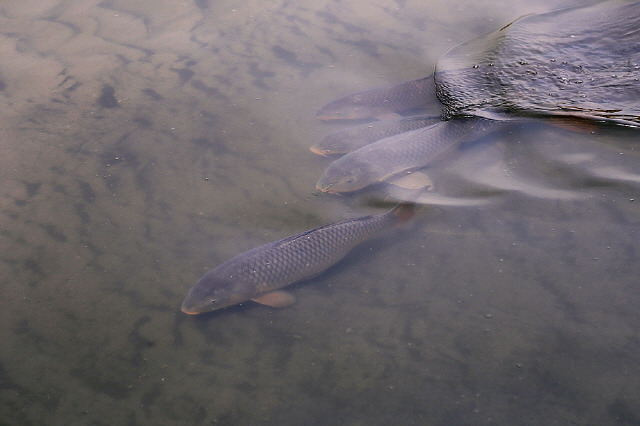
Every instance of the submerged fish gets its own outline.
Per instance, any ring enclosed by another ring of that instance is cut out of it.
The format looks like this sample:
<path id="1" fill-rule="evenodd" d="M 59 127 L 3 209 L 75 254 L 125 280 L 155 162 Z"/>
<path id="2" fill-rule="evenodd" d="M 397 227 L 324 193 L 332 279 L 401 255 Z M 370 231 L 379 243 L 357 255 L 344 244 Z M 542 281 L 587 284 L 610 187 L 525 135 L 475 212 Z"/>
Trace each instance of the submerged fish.
<path id="1" fill-rule="evenodd" d="M 415 108 L 419 104 L 422 109 L 441 108 L 442 121 L 438 124 L 383 139 L 352 152 L 331 165 L 317 184 L 319 190 L 329 192 L 354 191 L 428 164 L 438 156 L 442 149 L 457 144 L 465 126 L 476 126 L 474 119 L 490 119 L 494 126 L 514 120 L 545 118 L 555 124 L 572 130 L 593 131 L 597 123 L 604 121 L 640 128 L 640 29 L 640 1 L 610 0 L 585 6 L 580 5 L 546 13 L 522 17 L 499 29 L 456 45 L 443 54 L 437 62 L 432 76 L 399 84 L 357 93 L 330 102 L 316 113 L 320 119 L 375 118 Z M 474 135 L 480 137 L 487 133 L 472 131 L 465 141 L 472 141 Z M 316 147 L 313 152 L 325 153 Z M 409 92 L 413 87 L 415 91 L 414 97 Z"/>
<path id="2" fill-rule="evenodd" d="M 640 48 L 640 1 L 609 0 L 587 5 L 582 4 L 545 13 L 521 17 L 495 31 L 468 40 L 450 48 L 437 61 L 434 74 L 424 78 L 352 94 L 330 102 L 317 111 L 318 118 L 325 120 L 355 118 L 369 118 L 415 108 L 442 108 L 442 119 L 454 121 L 459 117 L 473 116 L 499 120 L 510 120 L 520 117 L 568 117 L 616 123 L 636 127 L 640 126 L 640 84 Z M 416 94 L 408 93 L 414 86 Z"/>
<path id="3" fill-rule="evenodd" d="M 333 193 L 348 192 L 355 191 L 403 172 L 424 167 L 439 159 L 448 151 L 469 138 L 478 138 L 494 129 L 495 125 L 489 120 L 477 118 L 456 119 L 450 123 L 442 122 L 426 127 L 386 138 L 365 146 L 340 158 L 332 163 L 326 170 L 316 185 L 320 191 Z"/>
<path id="4" fill-rule="evenodd" d="M 413 216 L 414 204 L 402 203 L 387 213 L 348 220 L 327 225 L 254 248 L 227 261 L 206 273 L 189 291 L 182 305 L 182 311 L 189 314 L 198 314 L 234 305 L 249 300 L 276 307 L 286 306 L 294 301 L 294 297 L 279 289 L 288 285 L 314 277 L 336 263 L 357 245 L 387 229 L 409 220 Z"/>
<path id="5" fill-rule="evenodd" d="M 316 117 L 322 120 L 332 120 L 337 119 L 348 120 L 373 117 L 422 107 L 429 103 L 435 96 L 435 86 L 432 75 L 421 79 L 352 94 L 328 103 L 316 113 Z"/>
<path id="6" fill-rule="evenodd" d="M 376 141 L 398 134 L 425 127 L 432 125 L 441 121 L 441 116 L 428 117 L 420 116 L 415 116 L 392 120 L 386 120 L 369 123 L 363 125 L 352 127 L 335 132 L 327 136 L 309 149 L 314 153 L 320 155 L 346 154 L 356 150 Z"/>

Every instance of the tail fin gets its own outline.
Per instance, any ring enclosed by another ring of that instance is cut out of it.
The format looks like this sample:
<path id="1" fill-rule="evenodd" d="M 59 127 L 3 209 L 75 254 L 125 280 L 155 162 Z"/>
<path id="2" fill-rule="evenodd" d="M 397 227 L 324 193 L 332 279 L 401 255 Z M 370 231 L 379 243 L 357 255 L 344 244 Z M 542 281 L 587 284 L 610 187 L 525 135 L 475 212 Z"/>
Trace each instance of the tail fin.
<path id="1" fill-rule="evenodd" d="M 412 219 L 414 215 L 415 211 L 416 204 L 414 202 L 406 201 L 401 201 L 397 206 L 392 209 L 390 213 L 394 215 L 398 222 L 393 226 L 398 226 Z"/>

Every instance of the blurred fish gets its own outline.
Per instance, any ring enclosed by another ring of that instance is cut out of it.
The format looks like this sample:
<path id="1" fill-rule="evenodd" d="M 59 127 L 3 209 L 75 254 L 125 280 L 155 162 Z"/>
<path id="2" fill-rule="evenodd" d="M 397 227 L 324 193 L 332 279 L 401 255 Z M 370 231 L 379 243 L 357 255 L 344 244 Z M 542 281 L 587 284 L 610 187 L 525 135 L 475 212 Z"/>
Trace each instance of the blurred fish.
<path id="1" fill-rule="evenodd" d="M 189 291 L 182 305 L 182 311 L 188 314 L 197 314 L 219 309 L 250 300 L 274 307 L 284 307 L 294 302 L 294 296 L 279 289 L 288 285 L 314 277 L 336 263 L 357 245 L 387 229 L 409 220 L 413 216 L 414 205 L 410 203 L 401 203 L 387 213 L 342 221 L 317 228 L 274 242 L 263 245 L 236 256 L 206 273 Z"/>
<path id="2" fill-rule="evenodd" d="M 432 76 L 421 79 L 352 94 L 327 103 L 317 112 L 316 117 L 322 120 L 347 120 L 377 117 L 421 107 L 432 103 L 435 98 L 435 84 Z"/>
<path id="3" fill-rule="evenodd" d="M 318 189 L 324 192 L 335 193 L 356 191 L 374 183 L 378 182 L 404 171 L 422 168 L 437 160 L 445 153 L 465 140 L 478 138 L 494 129 L 496 125 L 490 120 L 475 118 L 461 118 L 447 122 L 442 121 L 438 123 L 427 127 L 386 138 L 365 146 L 333 162 L 327 169 L 316 185 Z"/>
<path id="4" fill-rule="evenodd" d="M 320 155 L 346 154 L 356 150 L 376 141 L 398 134 L 414 130 L 432 125 L 441 121 L 441 116 L 430 117 L 415 116 L 392 120 L 378 121 L 344 129 L 327 136 L 309 149 L 314 153 Z"/>

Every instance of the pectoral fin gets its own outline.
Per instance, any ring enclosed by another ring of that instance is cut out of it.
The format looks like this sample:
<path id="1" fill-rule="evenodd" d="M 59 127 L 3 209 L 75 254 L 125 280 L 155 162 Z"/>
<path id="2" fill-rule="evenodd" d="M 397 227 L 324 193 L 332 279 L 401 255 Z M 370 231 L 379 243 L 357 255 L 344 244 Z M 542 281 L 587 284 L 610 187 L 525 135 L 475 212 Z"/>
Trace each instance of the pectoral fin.
<path id="1" fill-rule="evenodd" d="M 282 308 L 288 306 L 292 304 L 296 301 L 295 296 L 285 291 L 277 290 L 265 293 L 252 299 L 254 301 L 261 304 L 276 308 Z"/>
<path id="2" fill-rule="evenodd" d="M 410 189 L 429 189 L 433 187 L 433 183 L 429 177 L 425 174 L 421 172 L 414 172 L 410 173 L 407 173 L 393 178 L 387 181 L 387 183 L 397 186 L 401 188 Z"/>

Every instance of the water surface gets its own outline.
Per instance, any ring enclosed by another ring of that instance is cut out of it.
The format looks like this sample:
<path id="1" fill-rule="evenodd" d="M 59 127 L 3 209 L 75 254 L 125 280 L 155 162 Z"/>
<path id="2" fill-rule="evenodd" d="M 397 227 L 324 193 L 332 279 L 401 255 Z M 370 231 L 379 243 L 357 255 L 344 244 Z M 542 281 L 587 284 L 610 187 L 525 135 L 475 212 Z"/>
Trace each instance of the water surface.
<path id="1" fill-rule="evenodd" d="M 0 371 L 0 423 L 13 424 L 572 424 L 636 424 L 640 423 L 639 302 L 640 163 L 633 129 L 606 127 L 580 134 L 544 124 L 515 124 L 497 132 L 478 155 L 463 154 L 436 170 L 441 190 L 460 191 L 489 201 L 476 207 L 425 207 L 411 225 L 364 245 L 324 276 L 293 288 L 299 303 L 282 311 L 252 304 L 192 318 L 178 311 L 186 291 L 207 269 L 254 246 L 340 219 L 384 211 L 367 198 L 318 196 L 313 186 L 330 160 L 312 155 L 307 148 L 340 124 L 320 124 L 313 114 L 323 103 L 347 93 L 428 75 L 437 57 L 453 43 L 504 25 L 520 15 L 570 5 L 569 1 L 369 1 L 215 1 L 155 2 L 50 0 L 0 3 L 0 78 L 2 267 Z"/>

